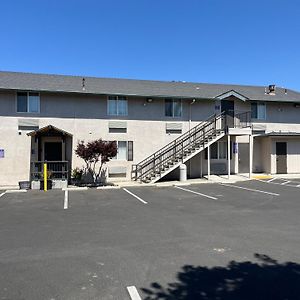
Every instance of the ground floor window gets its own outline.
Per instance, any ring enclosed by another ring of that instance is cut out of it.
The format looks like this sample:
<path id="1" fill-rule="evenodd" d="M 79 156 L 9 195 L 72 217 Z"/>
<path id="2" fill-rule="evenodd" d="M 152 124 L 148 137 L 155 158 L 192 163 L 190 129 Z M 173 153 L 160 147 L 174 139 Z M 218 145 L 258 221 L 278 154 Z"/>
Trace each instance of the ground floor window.
<path id="1" fill-rule="evenodd" d="M 227 141 L 220 141 L 213 143 L 210 147 L 210 159 L 227 159 Z M 230 143 L 230 160 L 232 157 L 232 143 Z M 205 159 L 209 158 L 208 157 L 208 152 L 206 148 L 205 150 Z"/>
<path id="2" fill-rule="evenodd" d="M 122 160 L 133 161 L 133 141 L 117 141 L 118 150 L 117 155 L 112 159 L 118 160 Z"/>

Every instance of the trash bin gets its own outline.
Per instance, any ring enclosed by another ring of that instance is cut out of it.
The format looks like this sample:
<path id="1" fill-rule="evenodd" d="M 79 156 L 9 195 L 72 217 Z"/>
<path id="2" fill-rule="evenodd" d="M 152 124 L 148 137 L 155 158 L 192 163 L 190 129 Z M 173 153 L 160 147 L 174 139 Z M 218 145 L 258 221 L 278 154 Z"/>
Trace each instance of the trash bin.
<path id="1" fill-rule="evenodd" d="M 30 181 L 20 181 L 19 184 L 19 189 L 23 190 L 27 190 L 30 189 Z"/>
<path id="2" fill-rule="evenodd" d="M 186 181 L 187 179 L 187 166 L 185 164 L 181 164 L 179 167 L 180 173 L 180 181 Z"/>

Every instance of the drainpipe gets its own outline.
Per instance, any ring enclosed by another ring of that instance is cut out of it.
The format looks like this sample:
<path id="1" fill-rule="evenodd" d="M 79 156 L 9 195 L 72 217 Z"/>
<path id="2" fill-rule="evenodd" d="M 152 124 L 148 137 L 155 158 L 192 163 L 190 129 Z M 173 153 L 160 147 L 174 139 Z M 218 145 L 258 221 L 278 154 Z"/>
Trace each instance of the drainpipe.
<path id="1" fill-rule="evenodd" d="M 192 113 L 191 107 L 195 102 L 197 100 L 193 99 L 189 106 L 189 132 L 191 129 Z M 191 177 L 191 163 L 189 160 L 189 173 Z"/>
<path id="2" fill-rule="evenodd" d="M 189 131 L 191 128 L 192 114 L 191 106 L 195 103 L 195 101 L 197 100 L 193 99 L 189 106 Z"/>

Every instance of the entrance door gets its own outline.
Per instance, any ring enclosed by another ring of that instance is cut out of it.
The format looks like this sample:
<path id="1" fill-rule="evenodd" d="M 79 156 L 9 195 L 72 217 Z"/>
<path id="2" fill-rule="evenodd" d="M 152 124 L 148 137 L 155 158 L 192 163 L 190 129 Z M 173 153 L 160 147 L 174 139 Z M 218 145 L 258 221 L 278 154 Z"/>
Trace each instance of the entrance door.
<path id="1" fill-rule="evenodd" d="M 234 127 L 234 101 L 232 100 L 221 100 L 221 112 L 225 112 L 226 120 L 226 125 L 231 128 Z"/>
<path id="2" fill-rule="evenodd" d="M 45 161 L 62 161 L 62 143 L 60 142 L 45 142 L 44 147 L 44 157 Z"/>
<path id="3" fill-rule="evenodd" d="M 277 166 L 276 173 L 279 174 L 286 174 L 287 172 L 287 143 L 285 142 L 276 142 L 276 168 Z"/>

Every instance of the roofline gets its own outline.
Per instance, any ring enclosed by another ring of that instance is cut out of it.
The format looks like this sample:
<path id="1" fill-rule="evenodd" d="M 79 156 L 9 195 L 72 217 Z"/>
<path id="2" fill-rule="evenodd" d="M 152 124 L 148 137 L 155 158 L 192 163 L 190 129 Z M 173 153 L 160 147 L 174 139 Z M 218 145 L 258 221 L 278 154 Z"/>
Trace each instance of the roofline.
<path id="1" fill-rule="evenodd" d="M 230 83 L 223 83 L 201 82 L 190 81 L 180 80 L 163 80 L 147 79 L 131 78 L 109 77 L 101 77 L 85 75 L 74 75 L 66 74 L 48 73 L 30 72 L 18 71 L 0 70 L 0 74 L 3 73 L 9 73 L 33 75 L 52 76 L 62 76 L 89 79 L 87 78 L 96 79 L 100 79 L 121 80 L 126 80 L 135 81 L 150 82 L 163 83 L 167 83 L 196 84 L 194 85 L 201 84 L 210 85 L 217 86 L 215 85 L 226 86 L 251 87 L 261 88 L 265 88 L 269 85 L 258 85 Z M 289 89 L 287 90 L 293 91 L 298 93 L 298 92 L 294 90 Z M 276 86 L 279 88 L 285 89 L 284 87 Z"/>
<path id="2" fill-rule="evenodd" d="M 146 94 L 141 94 L 111 93 L 96 93 L 85 91 L 80 92 L 78 91 L 55 90 L 39 89 L 30 89 L 6 88 L 0 87 L 0 90 L 7 91 L 15 91 L 13 92 L 21 91 L 32 92 L 30 91 L 39 92 L 60 93 L 70 94 L 87 95 L 100 95 L 104 96 L 109 95 L 122 96 L 143 97 L 164 98 L 188 99 L 207 100 L 216 100 L 216 98 L 199 97 L 187 96 L 162 95 L 158 95 L 150 94 L 152 95 Z"/>

